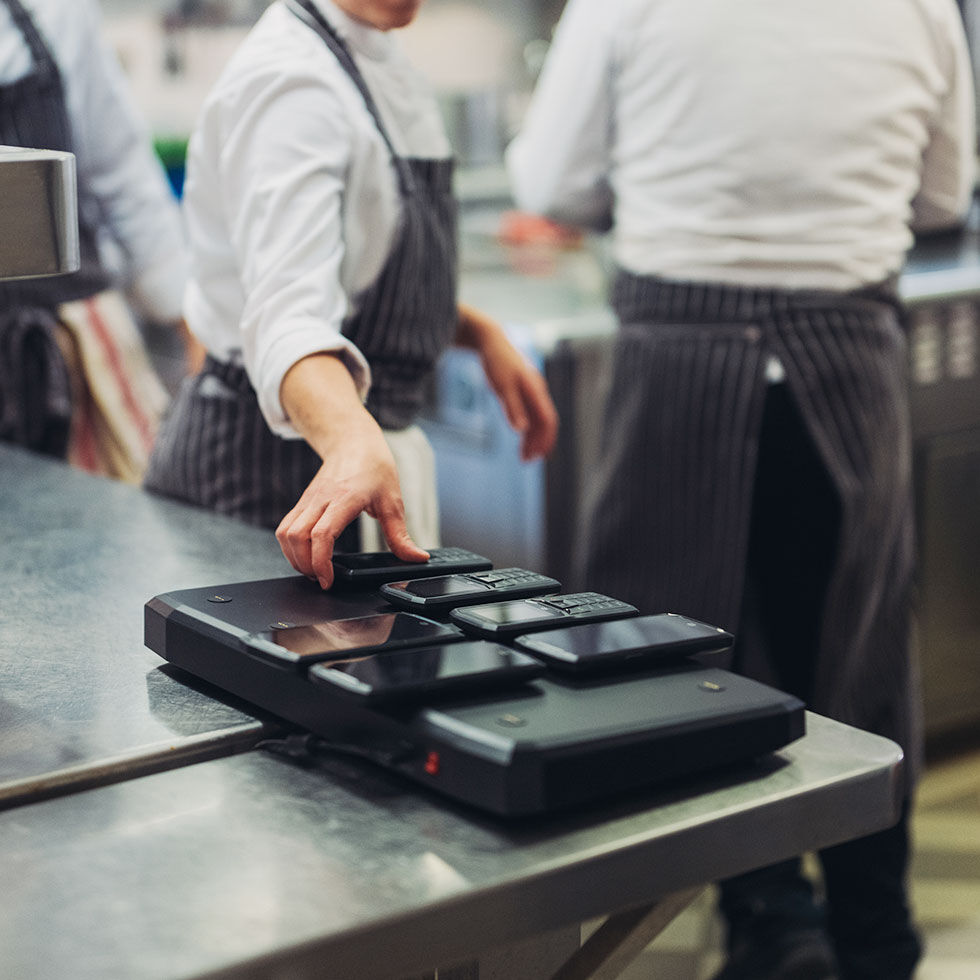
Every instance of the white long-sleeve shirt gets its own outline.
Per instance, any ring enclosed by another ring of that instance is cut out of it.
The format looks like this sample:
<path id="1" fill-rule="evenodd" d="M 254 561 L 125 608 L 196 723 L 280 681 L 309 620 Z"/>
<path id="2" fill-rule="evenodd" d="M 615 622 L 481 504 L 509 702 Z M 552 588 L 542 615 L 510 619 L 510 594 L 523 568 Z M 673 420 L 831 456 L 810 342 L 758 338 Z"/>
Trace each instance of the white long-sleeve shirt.
<path id="1" fill-rule="evenodd" d="M 153 152 L 150 134 L 133 102 L 122 69 L 103 38 L 100 8 L 93 0 L 22 0 L 60 70 L 75 154 L 80 214 L 122 253 L 124 282 L 141 313 L 158 322 L 179 320 L 187 270 L 187 257 L 179 208 L 162 166 Z M 16 81 L 33 69 L 31 53 L 6 6 L 0 3 L 0 85 Z"/>
<path id="2" fill-rule="evenodd" d="M 974 184 L 975 150 L 973 88 L 963 30 L 954 0 L 569 0 L 522 128 L 506 155 L 515 198 L 523 209 L 599 230 L 612 226 L 614 258 L 628 271 L 677 279 L 767 286 L 845 290 L 880 281 L 899 271 L 911 241 L 910 227 L 926 230 L 963 217 Z"/>
<path id="3" fill-rule="evenodd" d="M 402 210 L 392 157 L 361 95 L 322 38 L 279 2 L 265 11 L 209 95 L 190 144 L 184 205 L 193 255 L 193 272 L 184 311 L 192 331 L 220 358 L 240 356 L 258 396 L 260 408 L 273 431 L 288 438 L 297 436 L 279 402 L 279 388 L 287 369 L 303 357 L 319 351 L 342 352 L 363 397 L 371 376 L 362 354 L 340 334 L 345 317 L 356 310 L 359 294 L 377 278 L 390 252 Z M 406 157 L 447 158 L 451 152 L 436 102 L 401 51 L 396 37 L 349 18 L 328 0 L 316 0 L 319 9 L 347 43 L 375 101 L 397 152 Z"/>

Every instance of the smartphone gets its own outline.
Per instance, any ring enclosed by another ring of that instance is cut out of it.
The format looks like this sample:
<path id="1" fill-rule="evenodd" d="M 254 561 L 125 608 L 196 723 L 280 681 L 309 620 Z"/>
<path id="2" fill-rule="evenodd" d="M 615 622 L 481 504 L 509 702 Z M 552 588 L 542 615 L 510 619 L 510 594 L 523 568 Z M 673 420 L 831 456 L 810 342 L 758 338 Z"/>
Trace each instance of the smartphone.
<path id="1" fill-rule="evenodd" d="M 243 640 L 245 652 L 269 664 L 287 669 L 304 670 L 311 664 L 326 660 L 348 657 L 353 653 L 362 655 L 384 650 L 431 646 L 463 639 L 463 634 L 458 628 L 410 613 L 396 612 L 317 622 L 312 624 L 275 628 L 250 635 Z"/>
<path id="2" fill-rule="evenodd" d="M 574 672 L 596 671 L 629 665 L 638 666 L 679 660 L 696 653 L 721 652 L 730 648 L 734 640 L 733 635 L 720 628 L 674 613 L 662 613 L 547 630 L 513 639 L 516 646 L 540 658 L 553 669 Z"/>
<path id="3" fill-rule="evenodd" d="M 492 569 L 492 563 L 489 559 L 461 548 L 431 548 L 429 561 L 423 562 L 409 562 L 403 561 L 390 552 L 366 552 L 334 555 L 332 561 L 336 585 L 363 588 L 374 588 L 385 582 L 437 575 Z"/>
<path id="4" fill-rule="evenodd" d="M 637 615 L 639 609 L 627 603 L 595 592 L 552 595 L 456 608 L 450 611 L 450 619 L 468 632 L 489 639 L 506 639 L 526 632 L 564 625 L 627 617 Z"/>
<path id="5" fill-rule="evenodd" d="M 354 657 L 313 665 L 308 674 L 310 680 L 332 690 L 371 704 L 418 703 L 440 696 L 466 693 L 475 694 L 521 685 L 545 672 L 545 666 L 534 658 L 509 648 L 483 641 L 469 641 L 437 647 L 381 652 L 362 657 Z"/>
<path id="6" fill-rule="evenodd" d="M 553 592 L 562 586 L 558 581 L 544 575 L 518 568 L 499 569 L 386 583 L 380 587 L 380 592 L 391 604 L 401 608 L 430 612 L 439 612 L 459 606 L 513 598 L 521 598 Z"/>

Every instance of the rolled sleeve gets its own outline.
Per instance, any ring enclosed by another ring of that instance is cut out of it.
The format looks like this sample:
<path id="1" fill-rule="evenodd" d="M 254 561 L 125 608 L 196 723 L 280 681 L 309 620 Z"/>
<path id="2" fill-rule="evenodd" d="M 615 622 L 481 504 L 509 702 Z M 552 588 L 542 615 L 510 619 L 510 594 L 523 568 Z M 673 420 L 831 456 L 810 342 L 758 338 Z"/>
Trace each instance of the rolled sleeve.
<path id="1" fill-rule="evenodd" d="M 258 398 L 260 409 L 271 430 L 282 438 L 301 438 L 300 434 L 292 425 L 281 404 L 280 391 L 283 379 L 290 368 L 305 357 L 319 353 L 332 353 L 339 357 L 351 373 L 360 398 L 365 401 L 371 382 L 370 367 L 361 352 L 346 338 L 339 334 L 331 341 L 325 341 L 322 323 L 311 319 L 305 323 L 295 324 L 288 332 L 280 334 L 272 345 L 265 351 L 260 363 L 249 372 Z"/>
<path id="2" fill-rule="evenodd" d="M 299 359 L 318 352 L 336 352 L 350 370 L 362 399 L 366 396 L 371 376 L 366 360 L 341 331 L 352 304 L 340 279 L 346 251 L 343 227 L 344 196 L 354 137 L 333 95 L 314 74 L 290 76 L 259 74 L 238 96 L 239 113 L 229 115 L 220 153 L 225 213 L 231 215 L 230 236 L 237 259 L 244 302 L 240 324 L 242 355 L 265 419 L 272 430 L 283 437 L 298 437 L 280 402 L 279 391 L 284 375 Z"/>

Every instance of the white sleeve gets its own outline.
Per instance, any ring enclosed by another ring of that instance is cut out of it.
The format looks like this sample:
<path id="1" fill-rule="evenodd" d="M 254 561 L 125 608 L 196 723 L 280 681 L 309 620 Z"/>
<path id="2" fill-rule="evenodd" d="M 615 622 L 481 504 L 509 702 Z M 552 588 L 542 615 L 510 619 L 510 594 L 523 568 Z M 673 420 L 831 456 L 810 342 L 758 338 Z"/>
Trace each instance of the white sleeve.
<path id="1" fill-rule="evenodd" d="M 912 204 L 912 226 L 915 231 L 938 229 L 961 221 L 966 215 L 971 201 L 976 179 L 976 125 L 974 85 L 969 55 L 957 8 L 949 2 L 948 11 L 950 22 L 944 38 L 947 42 L 950 67 L 947 73 L 948 87 L 930 135 L 930 141 L 924 153 L 920 188 Z"/>
<path id="2" fill-rule="evenodd" d="M 100 10 L 91 0 L 70 0 L 62 5 L 62 23 L 52 43 L 57 43 L 77 161 L 80 207 L 92 212 L 103 234 L 108 234 L 125 258 L 125 275 L 137 306 L 152 320 L 175 321 L 180 318 L 182 297 L 187 275 L 187 253 L 179 207 L 163 168 L 153 149 L 151 136 L 131 97 L 125 76 L 115 55 L 103 37 Z"/>
<path id="3" fill-rule="evenodd" d="M 612 48 L 608 6 L 591 0 L 570 0 L 561 18 L 519 134 L 507 149 L 506 163 L 515 200 L 520 208 L 567 223 L 602 230 L 610 228 L 612 217 L 612 196 L 609 184 L 609 156 L 613 123 L 612 74 Z"/>
<path id="4" fill-rule="evenodd" d="M 202 135 L 211 142 L 203 150 L 218 162 L 223 212 L 228 216 L 231 244 L 235 253 L 245 300 L 240 326 L 244 362 L 268 424 L 278 435 L 296 436 L 278 399 L 283 375 L 298 360 L 315 352 L 330 351 L 341 353 L 363 398 L 371 379 L 364 356 L 340 333 L 350 305 L 340 275 L 344 258 L 343 215 L 345 189 L 353 155 L 351 125 L 337 97 L 313 65 L 307 72 L 301 65 L 286 73 L 270 69 L 243 82 L 221 112 L 223 122 L 219 129 Z"/>

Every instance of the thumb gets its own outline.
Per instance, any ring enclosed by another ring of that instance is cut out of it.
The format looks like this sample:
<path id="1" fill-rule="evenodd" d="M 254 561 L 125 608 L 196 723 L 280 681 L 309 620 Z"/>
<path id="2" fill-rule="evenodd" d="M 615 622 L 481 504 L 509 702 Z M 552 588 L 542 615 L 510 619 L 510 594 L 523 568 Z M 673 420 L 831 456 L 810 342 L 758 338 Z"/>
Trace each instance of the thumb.
<path id="1" fill-rule="evenodd" d="M 416 544 L 409 533 L 403 517 L 393 514 L 379 516 L 381 529 L 390 549 L 395 556 L 404 561 L 417 562 L 428 561 L 430 554 Z"/>

